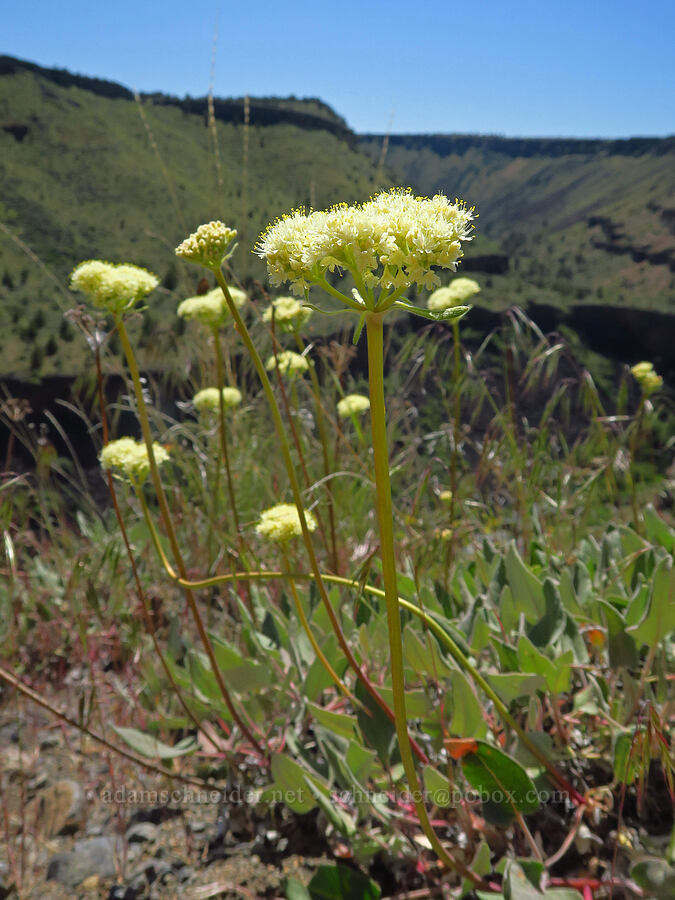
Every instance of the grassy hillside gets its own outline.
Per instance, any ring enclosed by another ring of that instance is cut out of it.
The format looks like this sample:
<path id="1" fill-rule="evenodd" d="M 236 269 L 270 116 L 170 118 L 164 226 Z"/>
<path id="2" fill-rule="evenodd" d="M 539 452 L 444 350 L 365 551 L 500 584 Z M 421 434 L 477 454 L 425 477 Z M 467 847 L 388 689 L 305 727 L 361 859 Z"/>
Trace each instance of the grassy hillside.
<path id="1" fill-rule="evenodd" d="M 508 272 L 500 273 L 499 257 L 494 260 L 494 278 L 490 279 L 491 292 L 504 303 L 535 301 L 566 305 L 579 301 L 675 311 L 675 138 L 616 141 L 509 139 L 493 136 L 390 136 L 384 167 L 396 181 L 404 182 L 425 193 L 441 191 L 460 195 L 478 207 L 480 236 L 468 257 L 493 251 L 509 258 Z M 375 160 L 381 157 L 383 136 L 362 136 L 359 143 Z"/>
<path id="2" fill-rule="evenodd" d="M 244 167 L 244 124 L 217 121 L 218 157 L 214 152 L 211 134 L 203 115 L 187 112 L 176 102 L 143 99 L 142 116 L 134 97 L 104 95 L 96 82 L 56 83 L 48 73 L 21 69 L 0 76 L 0 178 L 4 186 L 0 204 L 0 220 L 12 233 L 0 229 L 0 355 L 2 372 L 25 372 L 39 367 L 43 373 L 58 370 L 65 358 L 70 371 L 77 370 L 83 349 L 61 317 L 64 310 L 80 301 L 64 292 L 69 272 L 77 262 L 90 257 L 124 260 L 147 266 L 160 275 L 167 290 L 164 309 L 155 309 L 155 326 L 180 299 L 196 291 L 197 273 L 174 258 L 173 248 L 200 223 L 216 216 L 239 227 L 241 239 L 233 264 L 240 278 L 263 278 L 264 266 L 249 250 L 266 222 L 300 204 L 326 205 L 339 200 L 353 201 L 373 192 L 375 168 L 368 157 L 351 146 L 354 137 L 310 100 L 307 112 L 296 114 L 301 102 L 278 107 L 277 123 L 265 126 L 256 123 L 256 109 L 263 116 L 265 105 L 252 105 L 248 141 L 248 167 Z M 45 264 L 43 269 L 11 237 L 17 237 Z"/>
<path id="3" fill-rule="evenodd" d="M 164 359 L 171 346 L 176 302 L 195 291 L 197 274 L 173 258 L 173 247 L 199 223 L 216 216 L 239 227 L 241 241 L 232 265 L 241 280 L 264 279 L 264 268 L 250 250 L 260 230 L 279 214 L 301 204 L 320 206 L 367 197 L 377 188 L 406 183 L 425 193 L 441 189 L 475 203 L 480 214 L 478 238 L 469 248 L 464 269 L 481 272 L 482 302 L 493 308 L 532 301 L 566 307 L 581 302 L 674 311 L 675 211 L 672 206 L 675 140 L 594 141 L 546 141 L 444 136 L 391 136 L 383 167 L 381 163 L 383 136 L 355 136 L 337 114 L 319 100 L 251 98 L 247 127 L 244 100 L 215 99 L 216 144 L 209 127 L 206 97 L 180 99 L 157 94 L 136 99 L 126 87 L 0 56 L 0 336 L 0 373 L 35 374 L 82 370 L 87 349 L 62 314 L 80 301 L 66 290 L 68 274 L 77 262 L 90 257 L 132 261 L 160 274 L 166 292 L 145 321 L 143 340 Z"/>

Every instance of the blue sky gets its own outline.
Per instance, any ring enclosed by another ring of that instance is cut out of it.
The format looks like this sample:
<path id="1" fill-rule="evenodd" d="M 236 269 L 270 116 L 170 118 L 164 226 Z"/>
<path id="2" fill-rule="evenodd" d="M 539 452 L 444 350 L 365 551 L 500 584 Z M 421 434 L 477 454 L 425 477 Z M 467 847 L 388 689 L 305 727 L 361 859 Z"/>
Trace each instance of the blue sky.
<path id="1" fill-rule="evenodd" d="M 675 3 L 662 0 L 629 3 L 622 0 L 478 0 L 463 4 L 446 0 L 386 0 L 321 0 L 234 2 L 226 0 L 119 0 L 104 3 L 93 0 L 0 0 L 0 52 L 116 81 L 141 91 L 159 90 L 178 95 L 205 95 L 209 85 L 214 26 L 219 20 L 214 85 L 217 96 L 272 95 L 318 96 L 330 104 L 358 131 L 394 132 L 473 132 L 525 136 L 600 136 L 663 135 L 675 133 Z"/>

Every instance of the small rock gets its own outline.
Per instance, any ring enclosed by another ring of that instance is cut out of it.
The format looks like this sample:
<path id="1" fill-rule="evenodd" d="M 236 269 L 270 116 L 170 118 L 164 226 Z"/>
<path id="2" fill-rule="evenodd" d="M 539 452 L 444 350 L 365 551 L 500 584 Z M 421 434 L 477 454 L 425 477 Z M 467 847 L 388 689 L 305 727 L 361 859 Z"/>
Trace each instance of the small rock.
<path id="1" fill-rule="evenodd" d="M 180 883 L 185 883 L 189 881 L 194 877 L 195 871 L 193 867 L 186 865 L 179 869 L 177 873 L 177 878 Z"/>
<path id="2" fill-rule="evenodd" d="M 126 837 L 129 843 L 140 842 L 151 842 L 157 839 L 158 827 L 150 822 L 138 822 L 130 827 L 126 833 Z"/>
<path id="3" fill-rule="evenodd" d="M 15 886 L 9 879 L 9 866 L 0 860 L 0 900 L 5 900 L 10 897 L 15 890 Z"/>
<path id="4" fill-rule="evenodd" d="M 26 820 L 35 825 L 42 835 L 47 838 L 74 833 L 82 826 L 85 816 L 84 792 L 79 783 L 71 780 L 61 780 L 43 790 L 29 803 L 26 809 Z"/>
<path id="5" fill-rule="evenodd" d="M 53 732 L 49 732 L 41 737 L 39 747 L 43 750 L 55 748 L 62 743 L 62 737 L 58 734 Z"/>
<path id="6" fill-rule="evenodd" d="M 100 837 L 76 842 L 71 852 L 62 852 L 56 854 L 50 859 L 47 870 L 46 880 L 54 880 L 72 887 L 79 885 L 82 881 L 92 875 L 98 874 L 102 878 L 113 877 L 116 873 L 114 847 L 112 841 L 105 837 Z"/>
<path id="7" fill-rule="evenodd" d="M 117 884 L 112 887 L 108 895 L 107 900 L 136 900 L 137 894 L 131 887 Z"/>

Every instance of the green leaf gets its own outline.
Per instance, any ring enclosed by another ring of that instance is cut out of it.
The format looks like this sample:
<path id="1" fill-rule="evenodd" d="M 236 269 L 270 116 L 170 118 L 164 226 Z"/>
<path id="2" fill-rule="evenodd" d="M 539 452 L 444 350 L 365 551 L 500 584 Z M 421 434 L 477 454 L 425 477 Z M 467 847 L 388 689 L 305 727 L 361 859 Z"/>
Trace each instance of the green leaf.
<path id="1" fill-rule="evenodd" d="M 556 586 L 552 579 L 548 578 L 544 581 L 543 589 L 545 604 L 545 612 L 541 619 L 528 629 L 528 635 L 531 641 L 538 647 L 544 647 L 554 642 L 564 630 L 566 619 L 565 612 Z"/>
<path id="2" fill-rule="evenodd" d="M 291 877 L 287 877 L 284 883 L 284 895 L 287 900 L 311 900 L 311 896 L 308 890 L 301 882 L 296 879 Z"/>
<path id="3" fill-rule="evenodd" d="M 668 553 L 672 553 L 675 548 L 675 529 L 670 528 L 667 524 L 658 514 L 652 504 L 646 506 L 643 514 L 646 532 L 649 540 L 663 547 Z"/>
<path id="4" fill-rule="evenodd" d="M 546 682 L 542 675 L 514 673 L 502 674 L 488 675 L 487 680 L 504 702 L 508 704 L 522 697 L 527 697 L 539 690 L 545 690 Z"/>
<path id="5" fill-rule="evenodd" d="M 632 636 L 638 644 L 652 646 L 667 638 L 675 629 L 675 571 L 672 566 L 672 558 L 664 557 L 657 566 L 652 576 L 651 583 L 651 595 L 649 601 L 649 605 L 640 621 L 636 624 L 626 628 L 626 632 Z"/>
<path id="6" fill-rule="evenodd" d="M 537 649 L 531 641 L 525 636 L 520 637 L 517 648 L 519 665 L 523 671 L 543 676 L 546 681 L 547 687 L 550 692 L 556 694 L 569 690 L 571 679 L 571 665 L 573 661 L 573 654 L 571 650 L 563 654 L 552 661 Z"/>
<path id="7" fill-rule="evenodd" d="M 357 722 L 354 716 L 338 713 L 328 710 L 322 708 L 313 703 L 307 702 L 307 709 L 316 720 L 318 722 L 326 728 L 338 735 L 351 739 L 357 737 Z"/>
<path id="8" fill-rule="evenodd" d="M 437 806 L 443 808 L 447 808 L 453 805 L 451 798 L 452 793 L 450 784 L 447 778 L 431 766 L 427 764 L 423 770 L 423 776 L 425 788 L 429 795 L 432 803 Z"/>
<path id="9" fill-rule="evenodd" d="M 377 884 L 359 871 L 340 865 L 330 866 L 324 865 L 319 867 L 316 873 L 310 882 L 308 888 L 311 900 L 379 900 L 382 891 Z"/>
<path id="10" fill-rule="evenodd" d="M 448 322 L 455 321 L 461 318 L 471 310 L 472 306 L 458 306 L 438 311 L 430 310 L 412 305 L 400 300 L 394 303 L 393 306 L 420 317 L 437 322 Z"/>
<path id="11" fill-rule="evenodd" d="M 662 859 L 654 857 L 642 858 L 634 864 L 630 871 L 631 878 L 648 893 L 649 897 L 658 900 L 671 900 L 675 895 L 675 869 Z"/>
<path id="12" fill-rule="evenodd" d="M 454 670 L 450 679 L 452 695 L 452 718 L 449 725 L 449 730 L 452 734 L 462 737 L 484 737 L 488 728 L 483 717 L 483 708 L 469 680 L 462 672 Z"/>
<path id="13" fill-rule="evenodd" d="M 603 600 L 597 600 L 598 605 L 604 616 L 607 626 L 609 663 L 612 668 L 623 667 L 633 669 L 638 668 L 638 652 L 633 637 L 626 633 L 624 620 L 620 613 L 609 603 Z"/>
<path id="14" fill-rule="evenodd" d="M 315 657 L 308 669 L 303 686 L 303 694 L 310 701 L 318 700 L 322 692 L 334 684 L 333 680 L 318 657 Z M 338 645 L 337 637 L 333 633 L 322 643 L 319 639 L 319 644 L 326 658 L 338 676 L 342 678 L 348 666 L 348 662 Z"/>
<path id="15" fill-rule="evenodd" d="M 539 799 L 534 783 L 521 765 L 502 751 L 483 741 L 479 741 L 477 750 L 462 757 L 462 769 L 467 780 L 481 797 L 486 818 L 494 812 L 500 821 L 509 820 L 514 817 L 514 811 L 524 814 L 532 813 L 539 808 Z"/>
<path id="16" fill-rule="evenodd" d="M 284 804 L 294 812 L 301 814 L 309 812 L 317 806 L 317 802 L 313 792 L 309 790 L 305 778 L 308 774 L 307 770 L 286 754 L 274 754 L 271 759 L 271 773 L 275 783 L 263 793 L 263 797 L 275 789 L 281 793 Z"/>
<path id="17" fill-rule="evenodd" d="M 541 582 L 525 564 L 519 554 L 513 541 L 507 552 L 505 560 L 507 577 L 516 606 L 525 616 L 527 622 L 538 622 L 546 615 L 546 600 Z"/>
<path id="18" fill-rule="evenodd" d="M 172 746 L 164 743 L 144 732 L 131 728 L 112 725 L 113 730 L 134 750 L 141 755 L 148 758 L 158 758 L 164 760 L 168 760 L 193 753 L 198 749 L 198 742 L 192 737 L 188 737 Z"/>
<path id="19" fill-rule="evenodd" d="M 366 743 L 375 750 L 383 766 L 388 769 L 396 739 L 395 727 L 381 708 L 373 699 L 359 680 L 356 684 L 354 694 L 362 705 L 357 712 L 357 720 Z"/>

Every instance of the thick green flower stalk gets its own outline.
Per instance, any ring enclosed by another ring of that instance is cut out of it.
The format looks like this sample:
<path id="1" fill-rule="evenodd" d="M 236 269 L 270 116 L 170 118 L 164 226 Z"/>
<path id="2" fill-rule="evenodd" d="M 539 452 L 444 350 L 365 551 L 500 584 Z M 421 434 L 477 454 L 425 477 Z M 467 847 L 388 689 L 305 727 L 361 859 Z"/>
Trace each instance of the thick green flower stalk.
<path id="1" fill-rule="evenodd" d="M 401 757 L 420 823 L 437 855 L 450 867 L 464 869 L 442 845 L 431 825 L 422 797 L 408 733 L 400 614 L 399 610 L 384 389 L 383 318 L 393 306 L 430 319 L 452 321 L 467 312 L 467 307 L 455 306 L 439 311 L 420 309 L 399 298 L 413 285 L 429 290 L 440 284 L 435 268 L 455 269 L 462 254 L 462 242 L 471 239 L 473 211 L 457 200 L 454 204 L 441 194 L 432 198 L 414 197 L 410 191 L 397 189 L 379 194 L 363 205 L 334 207 L 330 210 L 306 214 L 299 210 L 269 226 L 255 250 L 266 260 L 272 283 L 290 282 L 294 294 L 303 295 L 315 284 L 359 315 L 359 332 L 364 324 L 367 330 L 371 421 L 377 511 L 388 627 L 395 724 Z M 355 284 L 351 297 L 330 285 L 325 274 L 338 268 L 350 272 Z"/>

